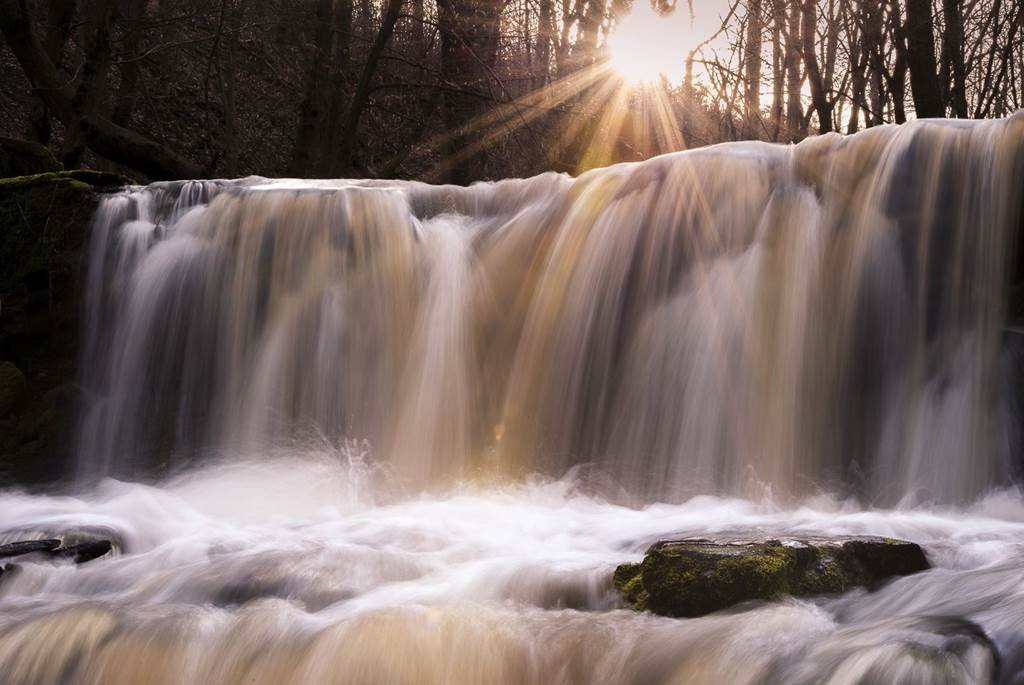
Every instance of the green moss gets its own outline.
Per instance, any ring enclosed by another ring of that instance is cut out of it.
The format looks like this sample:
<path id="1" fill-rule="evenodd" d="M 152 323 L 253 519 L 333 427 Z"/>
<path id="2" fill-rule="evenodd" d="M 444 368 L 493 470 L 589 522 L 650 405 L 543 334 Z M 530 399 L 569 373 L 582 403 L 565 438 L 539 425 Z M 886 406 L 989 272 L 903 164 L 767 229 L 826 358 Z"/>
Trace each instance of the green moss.
<path id="1" fill-rule="evenodd" d="M 792 579 L 789 594 L 796 596 L 810 596 L 832 594 L 837 594 L 847 591 L 852 584 L 850 574 L 844 563 L 830 553 L 826 553 L 816 550 L 815 560 L 800 570 Z"/>
<path id="2" fill-rule="evenodd" d="M 62 167 L 47 147 L 37 142 L 0 137 L 0 176 L 13 176 L 54 171 L 59 171 Z"/>
<path id="3" fill-rule="evenodd" d="M 853 538 L 840 540 L 741 542 L 718 542 L 703 540 L 668 541 L 652 546 L 641 564 L 625 564 L 616 569 L 614 584 L 632 606 L 648 609 L 662 615 L 685 617 L 699 616 L 751 600 L 774 601 L 784 596 L 814 596 L 842 593 L 857 585 L 870 585 L 888 577 L 917 572 L 928 567 L 920 548 L 912 543 L 878 538 Z"/>
<path id="4" fill-rule="evenodd" d="M 644 587 L 641 572 L 641 563 L 626 563 L 617 567 L 613 574 L 613 584 L 628 605 L 634 609 L 642 611 L 647 608 L 648 595 Z"/>
<path id="5" fill-rule="evenodd" d="M 649 597 L 648 604 L 657 613 L 678 616 L 697 616 L 748 600 L 774 600 L 789 592 L 792 578 L 798 564 L 798 554 L 775 540 L 767 543 L 752 545 L 718 545 L 698 543 L 651 548 L 642 565 L 643 586 Z"/>
<path id="6" fill-rule="evenodd" d="M 613 573 L 613 583 L 615 587 L 621 589 L 628 583 L 638 577 L 639 577 L 641 569 L 641 564 L 637 563 L 625 563 L 618 566 Z"/>
<path id="7" fill-rule="evenodd" d="M 62 267 L 77 257 L 76 251 L 84 242 L 89 222 L 98 202 L 98 198 L 91 185 L 75 177 L 75 172 L 57 172 L 0 179 L 0 262 L 6 266 L 0 279 L 0 290 L 4 290 L 19 282 L 29 274 L 55 265 Z"/>

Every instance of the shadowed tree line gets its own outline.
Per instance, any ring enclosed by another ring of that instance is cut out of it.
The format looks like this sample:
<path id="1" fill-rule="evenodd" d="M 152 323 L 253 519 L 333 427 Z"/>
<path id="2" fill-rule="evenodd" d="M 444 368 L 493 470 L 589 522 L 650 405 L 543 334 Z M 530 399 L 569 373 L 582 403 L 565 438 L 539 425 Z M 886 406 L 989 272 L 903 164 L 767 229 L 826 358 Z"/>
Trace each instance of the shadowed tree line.
<path id="1" fill-rule="evenodd" d="M 125 169 L 150 179 L 249 175 L 409 177 L 458 183 L 555 169 L 569 171 L 727 140 L 795 141 L 823 131 L 849 132 L 915 117 L 989 118 L 1007 115 L 1024 106 L 1024 4 L 1016 0 L 730 0 L 657 5 L 658 12 L 676 17 L 683 62 L 662 81 L 638 90 L 623 83 L 607 63 L 606 38 L 630 8 L 626 0 L 0 0 L 0 115 L 6 136 L 34 139 L 48 145 L 67 165 Z"/>

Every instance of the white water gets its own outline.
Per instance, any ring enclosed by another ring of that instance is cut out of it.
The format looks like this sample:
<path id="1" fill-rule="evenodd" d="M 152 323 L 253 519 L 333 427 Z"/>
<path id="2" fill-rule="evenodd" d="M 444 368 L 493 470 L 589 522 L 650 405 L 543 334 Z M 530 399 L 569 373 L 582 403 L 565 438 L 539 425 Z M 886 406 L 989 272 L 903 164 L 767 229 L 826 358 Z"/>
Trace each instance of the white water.
<path id="1" fill-rule="evenodd" d="M 1013 484 L 1020 457 L 1015 381 L 1007 374 L 1006 292 L 1019 218 L 1024 117 L 980 124 L 924 123 L 814 139 L 797 146 L 731 145 L 592 172 L 578 179 L 552 175 L 462 189 L 409 183 L 247 180 L 164 184 L 127 190 L 104 203 L 93 234 L 83 375 L 87 393 L 74 495 L 0 493 L 4 538 L 99 535 L 115 539 L 118 555 L 76 567 L 29 559 L 0 580 L 0 672 L 5 682 L 704 683 L 1018 682 L 1024 678 L 1024 500 Z M 728 533 L 874 534 L 921 542 L 935 568 L 870 592 L 752 606 L 695 620 L 671 620 L 619 609 L 610 572 L 661 537 Z"/>
<path id="2" fill-rule="evenodd" d="M 992 495 L 968 510 L 867 511 L 822 497 L 792 510 L 738 499 L 700 497 L 683 504 L 625 508 L 594 497 L 573 478 L 393 499 L 371 469 L 348 456 L 321 454 L 210 466 L 155 486 L 106 481 L 79 497 L 0 495 L 0 516 L 9 528 L 40 532 L 88 529 L 114 536 L 122 555 L 79 567 L 25 562 L 19 575 L 5 579 L 0 623 L 0 669 L 6 682 L 122 682 L 583 683 L 855 682 L 873 667 L 890 682 L 971 682 L 992 667 L 990 647 L 949 616 L 976 622 L 1000 652 L 1003 683 L 1024 671 L 1024 587 L 1021 581 L 1024 501 L 1015 491 Z M 879 534 L 921 541 L 937 569 L 897 581 L 875 593 L 756 606 L 737 613 L 682 621 L 618 610 L 608 579 L 616 563 L 639 559 L 650 541 L 673 534 L 712 535 L 736 530 L 772 534 Z"/>

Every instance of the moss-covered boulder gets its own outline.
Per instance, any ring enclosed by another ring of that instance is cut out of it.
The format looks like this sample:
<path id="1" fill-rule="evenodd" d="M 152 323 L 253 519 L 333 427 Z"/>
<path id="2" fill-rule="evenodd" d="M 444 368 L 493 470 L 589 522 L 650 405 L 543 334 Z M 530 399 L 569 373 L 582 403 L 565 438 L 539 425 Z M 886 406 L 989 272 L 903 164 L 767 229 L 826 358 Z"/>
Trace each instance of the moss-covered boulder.
<path id="1" fill-rule="evenodd" d="M 915 543 L 878 537 L 849 537 L 833 539 L 775 539 L 762 541 L 689 539 L 658 542 L 650 548 L 642 562 L 620 565 L 614 573 L 613 582 L 629 606 L 662 615 L 678 617 L 697 617 L 750 600 L 775 600 L 785 596 L 811 596 L 842 593 L 858 586 L 870 586 L 895 576 L 907 575 L 928 569 L 929 564 L 921 548 Z"/>
<path id="2" fill-rule="evenodd" d="M 0 137 L 0 177 L 18 176 L 58 171 L 63 168 L 46 146 L 36 142 L 16 139 L 5 137 Z"/>
<path id="3" fill-rule="evenodd" d="M 90 219 L 98 204 L 98 197 L 92 184 L 78 177 L 77 172 L 58 172 L 0 179 L 0 263 L 4 267 L 0 272 L 0 292 L 7 290 L 30 275 L 77 256 L 84 241 Z"/>

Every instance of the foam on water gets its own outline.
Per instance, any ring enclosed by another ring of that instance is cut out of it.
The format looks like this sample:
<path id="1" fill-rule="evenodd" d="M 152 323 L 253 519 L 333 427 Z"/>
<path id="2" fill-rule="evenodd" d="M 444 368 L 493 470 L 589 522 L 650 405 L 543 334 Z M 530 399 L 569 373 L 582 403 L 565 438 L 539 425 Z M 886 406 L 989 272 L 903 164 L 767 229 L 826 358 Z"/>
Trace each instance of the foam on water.
<path id="1" fill-rule="evenodd" d="M 880 659 L 914 662 L 920 674 L 961 673 L 948 682 L 966 682 L 992 665 L 987 641 L 972 633 L 967 620 L 983 629 L 1012 669 L 1022 642 L 1024 499 L 1014 490 L 994 494 L 968 509 L 867 510 L 822 496 L 794 508 L 761 501 L 704 496 L 681 503 L 631 508 L 607 502 L 573 476 L 496 487 L 456 486 L 447 493 L 402 497 L 358 457 L 323 452 L 207 466 L 153 486 L 109 480 L 75 496 L 0 494 L 0 518 L 20 536 L 70 530 L 101 532 L 117 540 L 119 556 L 79 567 L 31 560 L 4 581 L 0 615 L 0 669 L 11 682 L 131 682 L 140 676 L 149 682 L 359 682 L 708 682 L 819 681 L 848 668 L 855 676 Z M 936 569 L 894 582 L 877 592 L 753 607 L 739 613 L 680 621 L 622 611 L 609 584 L 616 564 L 639 559 L 649 542 L 668 535 L 717 535 L 734 531 L 774 534 L 872 534 L 914 539 L 924 546 Z"/>

